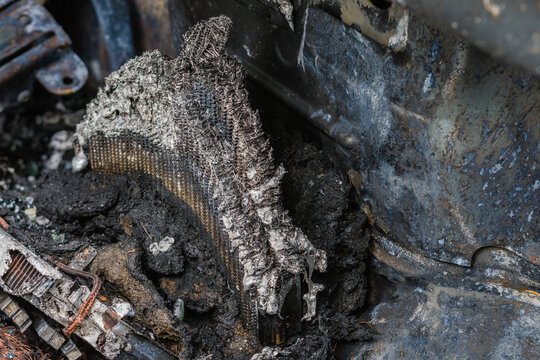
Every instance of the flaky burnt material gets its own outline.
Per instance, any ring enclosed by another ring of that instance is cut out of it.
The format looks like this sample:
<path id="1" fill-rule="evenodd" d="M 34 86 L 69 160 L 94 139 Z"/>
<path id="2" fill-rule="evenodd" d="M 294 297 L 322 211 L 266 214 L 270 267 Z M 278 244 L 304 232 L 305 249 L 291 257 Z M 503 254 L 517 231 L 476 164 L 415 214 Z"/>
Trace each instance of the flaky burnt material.
<path id="1" fill-rule="evenodd" d="M 250 108 L 247 91 L 243 88 L 244 74 L 237 61 L 225 53 L 224 48 L 232 23 L 223 15 L 197 24 L 184 35 L 184 48 L 176 59 L 171 59 L 157 51 L 148 52 L 132 60 L 107 78 L 104 88 L 100 90 L 96 99 L 89 104 L 87 114 L 77 128 L 80 151 L 78 158 L 86 156 L 92 168 L 109 173 L 143 173 L 150 176 L 185 205 L 192 216 L 205 230 L 241 298 L 243 314 L 248 325 L 257 326 L 257 314 L 279 315 L 287 293 L 302 274 L 309 286 L 304 298 L 307 302 L 306 319 L 314 316 L 316 293 L 322 287 L 311 283 L 310 275 L 313 270 L 326 271 L 326 256 L 323 251 L 315 249 L 300 229 L 293 225 L 287 211 L 283 208 L 280 181 L 284 173 L 283 166 L 274 166 L 271 146 L 264 136 L 258 114 Z"/>

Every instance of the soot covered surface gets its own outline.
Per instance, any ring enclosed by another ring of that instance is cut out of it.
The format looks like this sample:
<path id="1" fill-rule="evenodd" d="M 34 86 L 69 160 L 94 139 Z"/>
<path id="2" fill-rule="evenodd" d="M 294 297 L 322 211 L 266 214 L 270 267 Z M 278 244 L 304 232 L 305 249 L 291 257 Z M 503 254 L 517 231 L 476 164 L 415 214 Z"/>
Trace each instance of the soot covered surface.
<path id="1" fill-rule="evenodd" d="M 99 254 L 91 268 L 106 281 L 102 293 L 109 298 L 120 295 L 134 304 L 135 315 L 130 321 L 141 324 L 153 331 L 160 341 L 173 351 L 182 352 L 185 358 L 248 359 L 282 358 L 293 359 L 326 359 L 339 358 L 341 346 L 367 341 L 372 335 L 369 326 L 360 321 L 358 315 L 364 303 L 366 291 L 365 268 L 367 243 L 366 220 L 359 208 L 353 188 L 346 175 L 336 167 L 320 146 L 301 129 L 273 121 L 269 131 L 277 163 L 283 163 L 287 172 L 283 180 L 284 201 L 296 225 L 300 227 L 316 247 L 328 253 L 328 273 L 315 275 L 316 281 L 326 286 L 319 299 L 316 319 L 303 325 L 303 331 L 282 347 L 261 349 L 251 341 L 241 326 L 238 304 L 218 263 L 207 245 L 192 226 L 183 218 L 175 205 L 163 198 L 163 194 L 143 179 L 129 179 L 123 176 L 103 176 L 93 172 L 75 173 L 69 170 L 58 170 L 43 174 L 35 186 L 16 186 L 17 180 L 2 195 L 1 215 L 12 225 L 11 230 L 17 238 L 39 254 L 48 254 L 66 260 L 89 244 L 97 248 Z M 40 221 L 14 210 L 14 202 L 21 209 L 35 207 Z M 185 309 L 182 322 L 172 314 L 178 299 L 182 299 Z"/>

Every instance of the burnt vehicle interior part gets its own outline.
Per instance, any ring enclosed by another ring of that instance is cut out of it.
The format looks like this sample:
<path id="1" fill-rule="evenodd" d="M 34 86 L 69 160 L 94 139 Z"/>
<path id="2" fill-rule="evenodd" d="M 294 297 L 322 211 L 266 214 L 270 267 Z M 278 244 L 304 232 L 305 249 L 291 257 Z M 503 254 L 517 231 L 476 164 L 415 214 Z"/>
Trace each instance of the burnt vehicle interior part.
<path id="1" fill-rule="evenodd" d="M 159 53 L 147 53 L 128 63 L 107 79 L 103 91 L 89 107 L 84 121 L 77 126 L 77 134 L 81 148 L 75 158 L 77 165 L 89 161 L 91 168 L 107 173 L 142 173 L 156 180 L 170 195 L 178 199 L 185 209 L 184 216 L 196 222 L 214 248 L 239 296 L 245 325 L 250 332 L 259 333 L 266 343 L 281 344 L 288 334 L 298 328 L 303 315 L 300 276 L 306 272 L 304 262 L 323 272 L 326 267 L 325 254 L 313 247 L 301 230 L 293 226 L 282 206 L 279 185 L 284 170 L 273 166 L 272 150 L 264 136 L 257 115 L 248 107 L 247 93 L 241 86 L 242 77 L 241 69 L 234 59 L 221 54 L 232 24 L 227 17 L 217 17 L 198 24 L 185 33 L 183 50 L 176 59 L 170 60 Z M 305 294 L 308 319 L 314 315 L 316 291 L 321 287 L 308 278 L 309 291 Z M 147 90 L 153 84 L 155 92 Z"/>
<path id="2" fill-rule="evenodd" d="M 540 111 L 540 6 L 536 0 L 207 0 L 46 0 L 0 0 L 0 355 L 8 357 L 86 359 L 394 359 L 411 358 L 536 359 L 540 350 L 540 244 L 538 226 Z"/>
<path id="3" fill-rule="evenodd" d="M 62 28 L 42 5 L 32 1 L 0 1 L 0 74 L 0 111 L 11 106 L 23 103 L 29 100 L 36 79 L 49 92 L 59 95 L 65 95 L 78 91 L 86 82 L 88 75 L 87 67 L 78 56 L 71 49 L 71 40 Z"/>
<path id="4" fill-rule="evenodd" d="M 3 252 L 1 276 L 2 281 L 1 285 L 3 290 L 9 294 L 21 297 L 40 310 L 56 322 L 65 326 L 63 330 L 65 337 L 49 326 L 44 319 L 38 316 L 34 321 L 37 333 L 55 349 L 61 348 L 64 353 L 74 353 L 69 356 L 82 355 L 69 339 L 73 332 L 91 344 L 107 358 L 114 359 L 128 343 L 129 335 L 136 332 L 121 320 L 125 313 L 100 303 L 88 287 L 78 285 L 72 280 L 28 250 L 14 239 L 4 230 L 0 230 Z M 10 315 L 16 317 L 20 329 L 23 333 L 32 322 L 27 320 L 21 323 L 21 317 L 25 319 L 28 315 L 21 311 L 8 295 L 4 294 L 3 298 L 7 308 L 11 308 Z M 73 274 L 81 271 L 64 266 L 59 269 L 68 269 Z M 79 312 L 82 308 L 87 314 L 83 317 L 79 317 Z M 127 308 L 117 305 L 118 310 Z"/>

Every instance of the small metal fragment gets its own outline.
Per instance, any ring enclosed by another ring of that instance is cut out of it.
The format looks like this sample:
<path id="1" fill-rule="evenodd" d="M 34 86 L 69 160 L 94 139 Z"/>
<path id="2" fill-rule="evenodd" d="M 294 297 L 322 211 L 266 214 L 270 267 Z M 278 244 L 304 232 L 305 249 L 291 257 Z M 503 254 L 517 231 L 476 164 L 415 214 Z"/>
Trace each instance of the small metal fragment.
<path id="1" fill-rule="evenodd" d="M 167 252 L 171 249 L 175 242 L 174 238 L 173 238 L 169 236 L 163 238 L 160 242 L 155 242 L 149 245 L 149 251 L 151 252 L 154 257 L 160 254 L 161 253 Z"/>
<path id="2" fill-rule="evenodd" d="M 28 314 L 6 293 L 0 290 L 0 310 L 4 312 L 13 322 L 19 328 L 21 332 L 25 332 L 29 327 L 32 323 L 32 322 Z"/>
<path id="3" fill-rule="evenodd" d="M 47 218 L 43 216 L 37 216 L 35 220 L 36 224 L 37 224 L 41 226 L 46 226 L 50 224 L 50 220 Z"/>
<path id="4" fill-rule="evenodd" d="M 62 345 L 66 342 L 66 338 L 58 331 L 47 323 L 41 316 L 36 315 L 34 318 L 34 328 L 40 338 L 56 350 L 60 349 Z"/>
<path id="5" fill-rule="evenodd" d="M 166 252 L 170 250 L 174 244 L 175 242 L 174 238 L 167 236 L 160 241 L 159 246 L 159 251 L 162 252 Z"/>
<path id="6" fill-rule="evenodd" d="M 88 160 L 86 156 L 83 151 L 80 151 L 72 160 L 72 167 L 73 171 L 78 172 L 82 171 L 86 168 L 88 164 Z"/>
<path id="7" fill-rule="evenodd" d="M 79 270 L 83 270 L 93 261 L 97 254 L 97 250 L 92 246 L 88 246 L 82 250 L 82 251 L 75 255 L 69 263 L 68 266 L 73 269 Z"/>
<path id="8" fill-rule="evenodd" d="M 181 321 L 183 321 L 184 317 L 185 309 L 183 300 L 179 298 L 175 303 L 174 306 L 174 314 L 177 319 Z"/>
<path id="9" fill-rule="evenodd" d="M 9 224 L 2 218 L 0 216 L 0 226 L 5 230 L 7 230 L 9 228 Z"/>
<path id="10" fill-rule="evenodd" d="M 32 207 L 25 210 L 24 209 L 24 214 L 27 216 L 28 220 L 32 221 L 36 220 L 37 216 L 36 215 L 37 210 L 36 207 Z"/>

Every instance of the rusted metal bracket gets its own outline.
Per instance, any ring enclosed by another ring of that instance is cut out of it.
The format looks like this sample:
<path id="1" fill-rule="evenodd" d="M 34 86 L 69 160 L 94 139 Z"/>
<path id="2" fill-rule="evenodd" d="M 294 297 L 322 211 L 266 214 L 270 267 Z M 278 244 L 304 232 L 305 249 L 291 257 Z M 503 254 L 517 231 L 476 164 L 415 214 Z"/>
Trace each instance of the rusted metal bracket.
<path id="1" fill-rule="evenodd" d="M 87 79 L 88 73 L 86 66 L 78 56 L 70 49 L 71 40 L 61 27 L 44 7 L 31 0 L 12 1 L 0 1 L 0 90 L 0 111 L 8 107 L 28 100 L 31 93 L 34 75 L 47 91 L 59 95 L 66 95 L 77 91 L 83 86 Z"/>
<path id="2" fill-rule="evenodd" d="M 0 310 L 4 312 L 13 322 L 20 330 L 22 334 L 31 326 L 32 322 L 27 312 L 18 305 L 18 303 L 13 300 L 12 297 L 0 289 Z"/>

